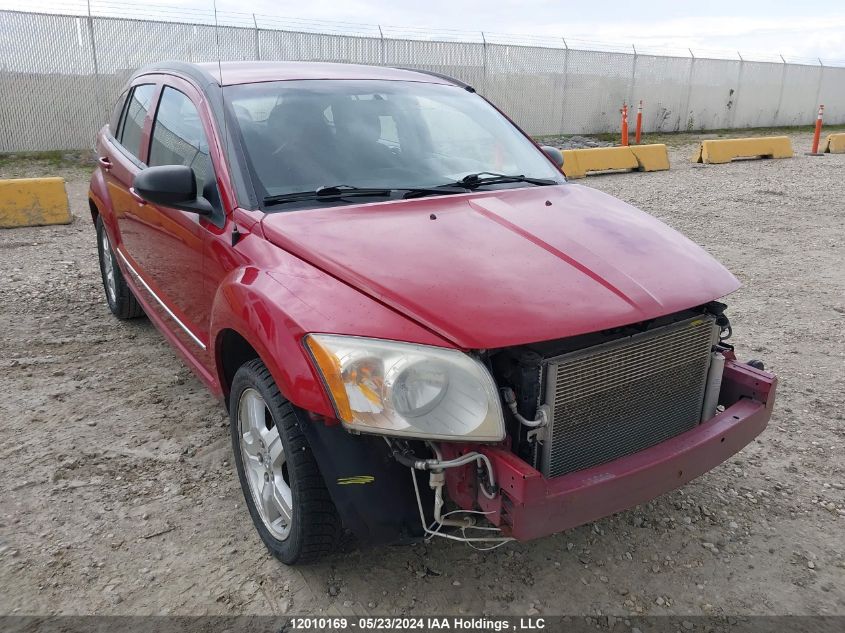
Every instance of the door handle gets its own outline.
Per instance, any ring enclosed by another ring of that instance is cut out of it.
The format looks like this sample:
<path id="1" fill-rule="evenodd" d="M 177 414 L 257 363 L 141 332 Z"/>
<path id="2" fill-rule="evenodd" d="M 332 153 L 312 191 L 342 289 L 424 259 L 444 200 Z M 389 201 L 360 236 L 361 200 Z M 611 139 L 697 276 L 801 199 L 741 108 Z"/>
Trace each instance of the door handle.
<path id="1" fill-rule="evenodd" d="M 107 171 L 111 169 L 112 165 L 111 161 L 110 160 L 107 156 L 102 156 L 97 159 L 99 164 Z"/>
<path id="2" fill-rule="evenodd" d="M 134 198 L 137 203 L 142 206 L 147 204 L 147 201 L 141 196 L 137 192 L 133 186 L 129 190 L 130 195 Z"/>

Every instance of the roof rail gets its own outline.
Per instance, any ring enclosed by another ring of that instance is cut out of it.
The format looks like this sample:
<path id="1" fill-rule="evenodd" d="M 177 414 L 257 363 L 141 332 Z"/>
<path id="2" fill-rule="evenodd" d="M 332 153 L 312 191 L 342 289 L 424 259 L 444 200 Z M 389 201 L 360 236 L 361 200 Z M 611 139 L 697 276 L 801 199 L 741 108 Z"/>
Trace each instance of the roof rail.
<path id="1" fill-rule="evenodd" d="M 455 78 L 445 74 L 423 69 L 408 67 L 397 66 L 392 68 L 403 70 L 411 71 L 431 76 L 445 80 L 466 90 L 474 94 L 476 91 L 472 86 Z"/>

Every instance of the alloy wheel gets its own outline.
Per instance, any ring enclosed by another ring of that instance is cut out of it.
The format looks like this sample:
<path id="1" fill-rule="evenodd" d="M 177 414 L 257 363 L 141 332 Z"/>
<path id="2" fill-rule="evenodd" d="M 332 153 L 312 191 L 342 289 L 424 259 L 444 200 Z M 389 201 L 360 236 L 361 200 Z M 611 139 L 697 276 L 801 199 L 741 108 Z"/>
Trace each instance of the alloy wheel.
<path id="1" fill-rule="evenodd" d="M 104 228 L 101 232 L 101 243 L 103 271 L 106 289 L 108 293 L 111 302 L 116 304 L 117 298 L 117 290 L 115 274 L 115 268 L 114 257 L 106 231 Z"/>
<path id="2" fill-rule="evenodd" d="M 240 446 L 244 469 L 252 497 L 264 525 L 274 538 L 281 540 L 286 539 L 290 533 L 292 518 L 292 496 L 286 464 L 284 447 L 271 414 L 264 400 L 257 390 L 250 388 L 243 391 L 238 404 L 238 423 L 240 439 Z"/>

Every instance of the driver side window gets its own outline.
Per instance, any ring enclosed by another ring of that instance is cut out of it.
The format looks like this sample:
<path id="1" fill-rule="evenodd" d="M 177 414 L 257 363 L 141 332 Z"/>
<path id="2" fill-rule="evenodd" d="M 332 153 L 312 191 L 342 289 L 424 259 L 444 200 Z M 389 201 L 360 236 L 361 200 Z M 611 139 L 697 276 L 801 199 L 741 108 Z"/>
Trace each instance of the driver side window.
<path id="1" fill-rule="evenodd" d="M 207 198 L 214 206 L 218 206 L 218 200 L 215 175 L 209 152 L 209 146 L 197 108 L 185 94 L 166 85 L 162 93 L 152 130 L 148 166 L 173 165 L 182 165 L 192 167 L 197 178 L 197 191 Z"/>

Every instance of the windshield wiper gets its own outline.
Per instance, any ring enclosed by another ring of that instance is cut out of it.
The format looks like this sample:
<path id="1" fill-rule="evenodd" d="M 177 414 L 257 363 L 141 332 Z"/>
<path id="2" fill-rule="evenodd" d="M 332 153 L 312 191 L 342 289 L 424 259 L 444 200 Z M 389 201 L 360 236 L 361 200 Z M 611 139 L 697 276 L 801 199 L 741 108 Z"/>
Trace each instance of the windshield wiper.
<path id="1" fill-rule="evenodd" d="M 454 184 L 425 187 L 399 188 L 400 191 L 406 191 L 403 197 L 406 199 L 422 197 L 430 195 L 445 195 L 463 193 L 467 193 L 470 189 L 466 187 L 455 183 Z"/>
<path id="2" fill-rule="evenodd" d="M 523 182 L 540 186 L 554 185 L 561 184 L 557 181 L 552 179 L 546 179 L 527 177 L 523 175 L 508 175 L 489 172 L 480 172 L 467 175 L 454 183 L 450 183 L 444 186 L 459 186 L 472 189 L 485 185 Z"/>
<path id="3" fill-rule="evenodd" d="M 428 195 L 444 195 L 468 192 L 468 187 L 453 185 L 448 185 L 432 187 L 406 187 L 384 188 L 363 188 L 346 185 L 336 185 L 332 186 L 323 186 L 311 191 L 307 191 L 267 196 L 263 200 L 263 205 L 271 205 L 302 201 L 315 200 L 331 201 L 341 198 L 356 196 L 363 197 L 371 196 L 376 197 L 386 197 L 395 192 L 405 192 L 404 198 L 422 197 Z"/>
<path id="4" fill-rule="evenodd" d="M 362 188 L 346 185 L 335 185 L 333 186 L 321 186 L 314 190 L 267 196 L 263 198 L 263 205 L 272 205 L 290 202 L 313 200 L 334 200 L 342 197 L 359 196 L 391 196 L 392 189 L 382 188 Z"/>

